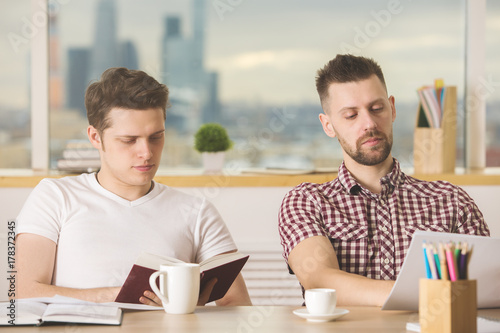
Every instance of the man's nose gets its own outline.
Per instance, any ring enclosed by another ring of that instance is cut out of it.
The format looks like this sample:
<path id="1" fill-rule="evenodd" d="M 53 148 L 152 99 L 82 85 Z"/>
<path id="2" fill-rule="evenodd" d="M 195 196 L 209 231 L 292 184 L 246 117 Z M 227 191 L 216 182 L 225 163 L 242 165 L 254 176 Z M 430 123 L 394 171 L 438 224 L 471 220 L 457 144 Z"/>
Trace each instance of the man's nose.
<path id="1" fill-rule="evenodd" d="M 150 144 L 147 140 L 143 140 L 145 141 L 140 142 L 138 149 L 138 153 L 140 157 L 146 160 L 151 158 L 152 156 L 152 150 Z"/>
<path id="2" fill-rule="evenodd" d="M 362 127 L 364 131 L 367 131 L 375 129 L 377 126 L 377 124 L 374 118 L 374 115 L 369 112 L 363 112 L 362 114 L 361 112 Z"/>

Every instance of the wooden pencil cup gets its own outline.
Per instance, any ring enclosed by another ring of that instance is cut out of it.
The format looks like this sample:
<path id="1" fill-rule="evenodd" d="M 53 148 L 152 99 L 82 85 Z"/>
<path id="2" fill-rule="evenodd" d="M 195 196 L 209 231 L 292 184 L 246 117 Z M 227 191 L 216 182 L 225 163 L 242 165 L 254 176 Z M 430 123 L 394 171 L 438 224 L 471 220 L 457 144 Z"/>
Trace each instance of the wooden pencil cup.
<path id="1" fill-rule="evenodd" d="M 420 279 L 419 290 L 419 320 L 422 333 L 477 333 L 477 287 L 476 280 L 458 280 L 453 282 L 448 280 Z"/>
<path id="2" fill-rule="evenodd" d="M 417 114 L 417 122 L 414 134 L 414 150 L 413 154 L 414 164 L 414 174 L 455 173 L 456 145 L 456 130 L 457 126 L 456 113 L 457 104 L 456 99 L 456 86 L 447 86 L 444 98 L 442 122 L 440 128 L 421 127 L 424 116 L 420 111 Z M 423 107 L 419 104 L 419 110 Z"/>

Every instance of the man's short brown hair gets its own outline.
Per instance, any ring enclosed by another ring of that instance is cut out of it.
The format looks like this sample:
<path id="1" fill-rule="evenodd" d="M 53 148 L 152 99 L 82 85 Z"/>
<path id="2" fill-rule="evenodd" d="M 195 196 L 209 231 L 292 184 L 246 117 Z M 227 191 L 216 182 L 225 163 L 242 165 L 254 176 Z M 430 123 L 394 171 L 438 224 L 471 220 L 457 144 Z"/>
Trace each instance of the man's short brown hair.
<path id="1" fill-rule="evenodd" d="M 166 119 L 166 111 L 168 100 L 168 88 L 163 84 L 161 84 L 143 71 L 131 70 L 121 67 L 107 69 L 101 76 L 100 80 L 91 84 L 86 90 L 85 99 L 85 103 L 89 125 L 93 126 L 101 135 L 105 129 L 111 126 L 108 114 L 115 107 L 134 110 L 143 110 L 153 108 L 162 108 L 164 120 Z"/>
<path id="2" fill-rule="evenodd" d="M 387 92 L 386 85 L 382 71 L 380 67 L 373 59 L 360 56 L 338 54 L 335 58 L 329 61 L 324 67 L 317 71 L 316 82 L 316 86 L 322 105 L 328 96 L 328 89 L 331 83 L 339 83 L 356 82 L 366 79 L 375 74 L 380 80 Z"/>

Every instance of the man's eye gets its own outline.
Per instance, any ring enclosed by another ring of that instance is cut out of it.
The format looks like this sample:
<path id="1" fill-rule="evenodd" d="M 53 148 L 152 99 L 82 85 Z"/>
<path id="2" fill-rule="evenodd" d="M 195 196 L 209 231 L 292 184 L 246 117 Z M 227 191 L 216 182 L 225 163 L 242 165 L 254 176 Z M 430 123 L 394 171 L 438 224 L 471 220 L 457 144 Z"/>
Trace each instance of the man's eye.
<path id="1" fill-rule="evenodd" d="M 350 115 L 346 115 L 345 118 L 346 119 L 350 120 L 348 119 L 354 119 L 356 116 L 356 114 L 352 114 Z"/>
<path id="2" fill-rule="evenodd" d="M 135 143 L 135 140 L 122 140 L 123 143 L 127 144 L 131 144 Z"/>

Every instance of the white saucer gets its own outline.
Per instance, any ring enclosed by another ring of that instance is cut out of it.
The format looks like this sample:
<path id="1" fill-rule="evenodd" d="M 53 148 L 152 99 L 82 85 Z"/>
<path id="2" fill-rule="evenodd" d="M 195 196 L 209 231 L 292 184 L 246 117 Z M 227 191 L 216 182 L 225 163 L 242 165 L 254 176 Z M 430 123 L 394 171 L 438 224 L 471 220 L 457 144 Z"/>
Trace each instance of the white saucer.
<path id="1" fill-rule="evenodd" d="M 297 309 L 293 311 L 294 314 L 302 318 L 304 318 L 308 320 L 306 321 L 317 322 L 325 322 L 329 321 L 334 320 L 341 317 L 350 312 L 348 311 L 349 310 L 336 308 L 334 312 L 330 314 L 310 314 L 307 309 L 308 308 L 300 308 L 302 309 Z"/>

